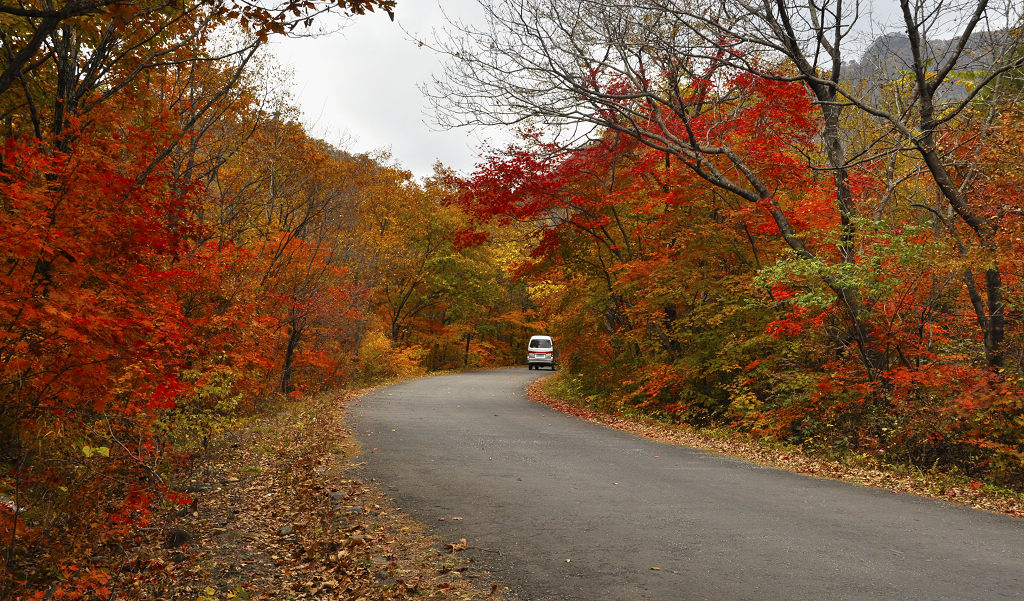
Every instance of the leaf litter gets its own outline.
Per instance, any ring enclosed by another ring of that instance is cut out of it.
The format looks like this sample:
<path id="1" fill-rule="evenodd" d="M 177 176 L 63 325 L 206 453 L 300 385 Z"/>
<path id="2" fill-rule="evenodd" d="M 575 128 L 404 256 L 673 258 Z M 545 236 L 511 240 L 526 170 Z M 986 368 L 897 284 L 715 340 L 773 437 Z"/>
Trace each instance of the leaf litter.
<path id="1" fill-rule="evenodd" d="M 126 547 L 111 599 L 263 600 L 340 599 L 356 601 L 418 599 L 447 600 L 510 599 L 509 588 L 498 584 L 471 558 L 459 553 L 471 545 L 464 539 L 448 544 L 428 534 L 425 526 L 404 514 L 376 485 L 352 477 L 351 468 L 360 448 L 344 423 L 343 406 L 353 396 L 336 394 L 290 403 L 284 410 L 245 429 L 220 435 L 194 463 L 193 472 L 179 487 L 193 497 L 193 504 L 185 510 L 169 510 Z M 186 532 L 187 542 L 167 546 L 167 532 Z"/>

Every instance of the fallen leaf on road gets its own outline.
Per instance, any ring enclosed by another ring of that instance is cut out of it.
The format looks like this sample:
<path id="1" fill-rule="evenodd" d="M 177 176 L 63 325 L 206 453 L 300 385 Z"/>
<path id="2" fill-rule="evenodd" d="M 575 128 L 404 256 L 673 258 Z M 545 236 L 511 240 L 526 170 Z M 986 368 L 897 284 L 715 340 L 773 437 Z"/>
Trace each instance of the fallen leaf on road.
<path id="1" fill-rule="evenodd" d="M 458 551 L 464 550 L 468 548 L 468 544 L 467 539 L 463 538 L 457 543 L 449 543 L 445 545 L 447 549 L 449 549 L 452 554 Z"/>

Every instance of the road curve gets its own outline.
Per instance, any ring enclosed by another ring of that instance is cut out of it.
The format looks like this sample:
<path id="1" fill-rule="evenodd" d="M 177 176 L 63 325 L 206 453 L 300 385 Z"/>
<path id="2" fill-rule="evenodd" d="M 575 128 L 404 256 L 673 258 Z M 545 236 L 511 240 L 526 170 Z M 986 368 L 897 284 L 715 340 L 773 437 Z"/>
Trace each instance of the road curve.
<path id="1" fill-rule="evenodd" d="M 352 426 L 364 448 L 364 476 L 375 478 L 406 512 L 424 522 L 447 542 L 466 538 L 472 546 L 499 552 L 476 551 L 476 556 L 523 601 L 574 600 L 598 601 L 783 600 L 1024 600 L 1024 521 L 927 499 L 790 473 L 706 452 L 662 444 L 566 416 L 525 399 L 524 386 L 545 372 L 528 371 L 525 367 L 431 377 L 379 389 L 352 407 Z"/>

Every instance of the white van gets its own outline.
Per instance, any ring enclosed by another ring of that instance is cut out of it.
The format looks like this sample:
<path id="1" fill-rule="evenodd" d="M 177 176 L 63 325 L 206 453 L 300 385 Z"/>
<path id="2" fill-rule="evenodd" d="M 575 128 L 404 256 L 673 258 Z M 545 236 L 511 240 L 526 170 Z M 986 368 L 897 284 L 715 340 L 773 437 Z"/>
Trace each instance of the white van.
<path id="1" fill-rule="evenodd" d="M 538 369 L 542 366 L 549 367 L 555 371 L 556 355 L 551 336 L 533 336 L 529 339 L 527 356 L 529 369 Z"/>

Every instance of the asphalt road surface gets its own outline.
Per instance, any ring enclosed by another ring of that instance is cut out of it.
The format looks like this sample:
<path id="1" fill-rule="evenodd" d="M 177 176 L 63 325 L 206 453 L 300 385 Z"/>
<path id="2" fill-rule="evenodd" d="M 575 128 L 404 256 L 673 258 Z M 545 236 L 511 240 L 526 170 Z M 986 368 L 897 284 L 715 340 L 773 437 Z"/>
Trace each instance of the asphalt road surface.
<path id="1" fill-rule="evenodd" d="M 353 407 L 353 426 L 364 447 L 362 470 L 396 499 L 404 510 L 422 521 L 447 542 L 466 538 L 475 557 L 524 601 L 743 600 L 1024 600 L 1024 520 L 963 508 L 937 501 L 785 472 L 702 451 L 662 444 L 572 418 L 526 400 L 523 387 L 544 372 L 528 371 L 526 367 L 423 378 L 375 391 Z"/>

